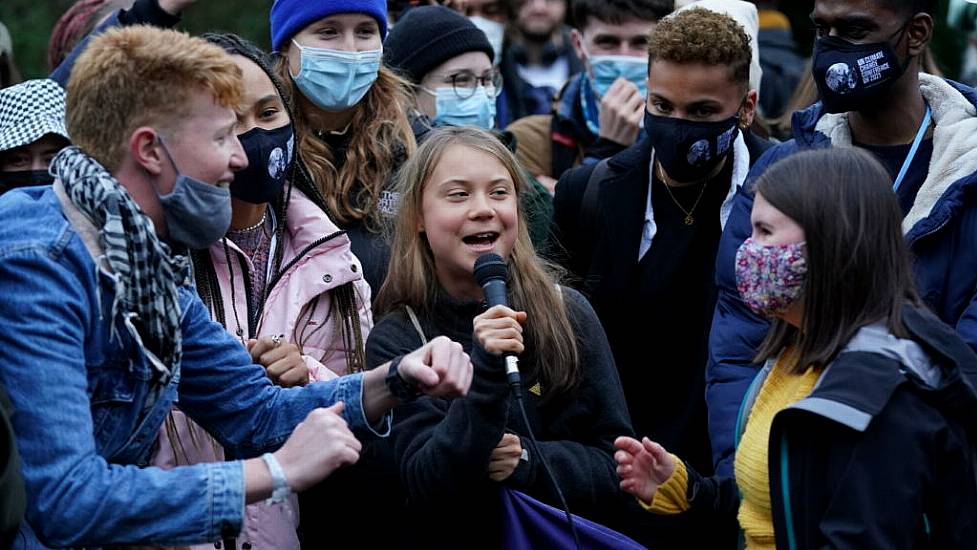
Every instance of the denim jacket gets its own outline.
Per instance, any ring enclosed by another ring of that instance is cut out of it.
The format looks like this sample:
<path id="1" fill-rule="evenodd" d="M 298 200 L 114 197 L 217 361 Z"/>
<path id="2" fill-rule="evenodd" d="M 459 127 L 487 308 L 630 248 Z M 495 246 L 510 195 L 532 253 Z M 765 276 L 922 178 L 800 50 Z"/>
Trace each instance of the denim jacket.
<path id="1" fill-rule="evenodd" d="M 174 402 L 208 431 L 234 456 L 249 457 L 278 448 L 312 409 L 345 401 L 344 418 L 358 435 L 374 432 L 362 409 L 362 375 L 353 375 L 300 388 L 284 389 L 271 385 L 262 367 L 252 364 L 248 353 L 218 324 L 213 322 L 186 277 L 179 290 L 182 315 L 183 358 L 171 381 L 148 410 L 144 407 L 153 385 L 153 371 L 136 332 L 110 313 L 116 282 L 101 257 L 96 228 L 67 200 L 56 184 L 13 191 L 0 198 L 0 369 L 0 382 L 7 388 L 15 410 L 13 419 L 28 497 L 26 519 L 13 547 L 26 548 L 128 544 L 191 544 L 233 536 L 240 530 L 245 506 L 244 470 L 240 461 L 200 464 L 166 470 L 146 466 L 159 428 Z M 379 430 L 388 431 L 389 415 Z"/>

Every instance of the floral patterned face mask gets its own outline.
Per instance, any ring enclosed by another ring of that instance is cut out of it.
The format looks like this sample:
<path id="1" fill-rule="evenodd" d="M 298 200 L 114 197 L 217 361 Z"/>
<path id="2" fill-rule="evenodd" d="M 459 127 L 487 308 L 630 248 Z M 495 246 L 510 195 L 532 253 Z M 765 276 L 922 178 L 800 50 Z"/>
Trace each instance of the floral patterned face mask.
<path id="1" fill-rule="evenodd" d="M 751 238 L 747 238 L 739 248 L 736 255 L 735 273 L 738 291 L 746 304 L 757 314 L 769 318 L 782 314 L 800 297 L 807 270 L 805 255 L 805 243 L 801 242 L 778 245 L 764 245 L 756 242 Z"/>

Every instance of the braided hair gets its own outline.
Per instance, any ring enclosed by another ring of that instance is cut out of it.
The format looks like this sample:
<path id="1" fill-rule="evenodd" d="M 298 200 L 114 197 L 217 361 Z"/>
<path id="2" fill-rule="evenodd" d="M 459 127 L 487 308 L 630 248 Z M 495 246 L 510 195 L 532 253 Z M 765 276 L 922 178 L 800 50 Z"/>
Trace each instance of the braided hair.
<path id="1" fill-rule="evenodd" d="M 354 284 L 350 282 L 331 290 L 331 314 L 339 314 L 341 338 L 346 345 L 347 372 L 357 372 L 363 370 L 365 363 L 364 347 Z M 269 78 L 282 99 L 290 118 L 294 120 L 292 99 L 271 67 L 271 57 L 250 41 L 235 34 L 211 32 L 203 34 L 202 38 L 223 48 L 230 54 L 242 56 L 255 63 Z M 323 213 L 327 215 L 326 201 L 312 179 L 297 147 L 295 159 L 290 168 L 286 190 L 276 200 L 274 213 L 280 222 L 276 227 L 276 239 L 278 243 L 284 242 L 285 221 L 292 191 L 295 187 L 312 201 Z M 199 292 L 201 297 L 214 314 L 214 318 L 226 326 L 223 307 L 214 269 L 207 250 L 198 250 L 191 253 Z M 278 246 L 274 252 L 272 273 L 278 274 L 282 267 L 284 247 Z"/>
<path id="2" fill-rule="evenodd" d="M 338 315 L 340 331 L 336 343 L 342 342 L 346 351 L 346 366 L 349 373 L 363 371 L 365 364 L 365 350 L 357 303 L 358 296 L 353 281 L 330 290 L 330 317 Z M 284 243 L 285 220 L 293 189 L 298 189 L 326 215 L 325 200 L 313 181 L 296 147 L 295 159 L 289 168 L 285 190 L 275 201 L 274 212 L 277 220 L 275 242 Z M 211 317 L 227 328 L 225 310 L 216 271 L 208 249 L 190 250 L 190 254 L 197 291 L 202 300 L 211 313 Z M 230 54 L 243 56 L 253 62 L 267 74 L 282 99 L 286 109 L 292 119 L 292 103 L 280 81 L 271 69 L 269 56 L 253 43 L 235 34 L 209 32 L 202 35 L 204 39 L 222 48 Z M 188 463 L 188 455 L 177 430 L 175 418 L 171 413 L 166 420 L 167 434 L 173 446 L 175 459 Z M 279 274 L 282 269 L 284 246 L 277 246 L 272 259 L 272 273 Z M 267 287 L 258 306 L 257 319 L 260 319 L 267 292 Z M 189 431 L 192 445 L 199 446 L 194 428 L 191 424 Z M 317 297 L 310 310 L 309 315 L 316 310 Z M 292 341 L 300 340 L 293 335 Z"/>

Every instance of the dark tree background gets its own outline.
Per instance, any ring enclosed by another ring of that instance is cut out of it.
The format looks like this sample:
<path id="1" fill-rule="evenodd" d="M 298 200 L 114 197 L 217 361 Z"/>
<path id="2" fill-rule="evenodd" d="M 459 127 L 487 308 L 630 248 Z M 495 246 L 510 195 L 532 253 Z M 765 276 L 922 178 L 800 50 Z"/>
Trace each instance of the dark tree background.
<path id="1" fill-rule="evenodd" d="M 62 13 L 72 4 L 74 0 L 0 0 L 0 19 L 9 29 L 13 37 L 15 57 L 24 78 L 43 77 L 48 73 L 45 62 L 51 28 Z M 273 0 L 200 0 L 197 4 L 188 9 L 180 28 L 195 35 L 208 30 L 233 31 L 253 40 L 265 49 L 269 47 L 268 13 Z M 955 77 L 958 73 L 965 38 L 962 34 L 948 29 L 945 22 L 946 4 L 944 0 L 942 6 L 932 47 L 940 66 L 948 76 Z M 808 17 L 813 5 L 813 0 L 781 0 L 780 4 L 791 20 L 799 41 L 809 54 L 814 31 Z"/>
<path id="2" fill-rule="evenodd" d="M 73 4 L 73 0 L 0 0 L 0 21 L 6 25 L 12 36 L 16 61 L 24 79 L 47 76 L 46 58 L 51 29 L 59 17 Z M 270 43 L 268 23 L 268 13 L 274 0 L 201 0 L 186 11 L 178 28 L 196 35 L 209 30 L 221 30 L 235 32 L 252 40 L 265 49 L 269 48 Z"/>

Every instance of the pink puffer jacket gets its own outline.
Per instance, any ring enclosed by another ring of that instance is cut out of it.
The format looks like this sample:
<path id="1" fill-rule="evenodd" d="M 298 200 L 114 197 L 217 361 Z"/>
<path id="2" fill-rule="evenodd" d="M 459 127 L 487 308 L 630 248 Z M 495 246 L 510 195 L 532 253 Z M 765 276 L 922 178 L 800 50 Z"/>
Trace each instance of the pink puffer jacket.
<path id="1" fill-rule="evenodd" d="M 284 340 L 298 345 L 309 368 L 310 381 L 328 380 L 347 373 L 346 350 L 337 320 L 338 316 L 332 309 L 330 291 L 351 281 L 354 285 L 364 343 L 373 324 L 370 306 L 371 289 L 362 277 L 362 266 L 352 252 L 349 239 L 319 208 L 297 189 L 293 189 L 287 215 L 281 275 L 269 277 L 270 289 L 255 336 L 285 335 Z M 236 542 L 238 550 L 299 550 L 296 532 L 299 517 L 297 500 L 293 494 L 288 501 L 273 506 L 262 502 L 247 506 L 243 529 Z M 166 468 L 181 464 L 217 461 L 225 459 L 220 445 L 200 427 L 175 408 L 159 434 L 159 450 L 153 460 L 154 465 Z M 209 249 L 224 305 L 227 328 L 231 334 L 249 335 L 247 300 L 239 259 L 251 268 L 250 260 L 232 243 L 227 242 L 232 255 L 236 303 L 232 301 L 231 284 L 224 247 L 219 241 Z M 192 547 L 198 550 L 214 550 L 214 543 Z M 171 434 L 175 434 L 178 442 L 171 441 Z"/>

